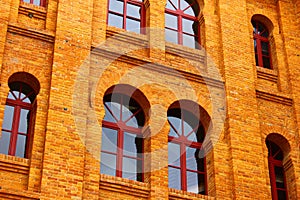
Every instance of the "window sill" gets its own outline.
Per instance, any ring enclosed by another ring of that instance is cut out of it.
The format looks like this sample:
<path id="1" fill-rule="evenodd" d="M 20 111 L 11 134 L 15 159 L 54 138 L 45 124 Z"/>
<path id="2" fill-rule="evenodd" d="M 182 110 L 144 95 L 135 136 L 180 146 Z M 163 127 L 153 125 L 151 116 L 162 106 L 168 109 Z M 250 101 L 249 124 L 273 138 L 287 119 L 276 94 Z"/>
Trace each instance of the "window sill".
<path id="1" fill-rule="evenodd" d="M 198 194 L 185 191 L 181 190 L 177 190 L 172 188 L 169 188 L 169 199 L 171 200 L 175 200 L 182 199 L 187 200 L 192 199 L 190 200 L 197 199 L 214 200 L 215 200 L 215 197 L 212 197 L 205 195 Z"/>
<path id="2" fill-rule="evenodd" d="M 258 66 L 256 66 L 257 73 L 257 77 L 261 79 L 267 80 L 272 82 L 277 83 L 278 75 L 277 71 L 272 69 L 269 69 Z"/>
<path id="3" fill-rule="evenodd" d="M 169 53 L 177 55 L 189 60 L 191 59 L 192 60 L 200 63 L 204 63 L 205 61 L 205 51 L 204 51 L 201 49 L 196 49 L 190 48 L 185 46 L 172 43 L 168 42 L 166 42 L 166 44 L 165 48 L 167 53 Z"/>
<path id="4" fill-rule="evenodd" d="M 44 7 L 31 4 L 23 2 L 20 2 L 19 10 L 19 14 L 22 14 L 30 17 L 31 15 L 31 18 L 36 18 L 44 20 L 46 20 L 46 8 Z"/>
<path id="5" fill-rule="evenodd" d="M 29 160 L 24 158 L 21 158 L 13 156 L 2 154 L 0 154 L 0 171 L 7 171 L 22 174 L 28 175 L 29 173 Z"/>
<path id="6" fill-rule="evenodd" d="M 119 41 L 124 42 L 128 47 L 128 44 L 137 45 L 135 46 L 140 46 L 143 48 L 147 48 L 148 45 L 147 36 L 143 34 L 140 34 L 115 27 L 109 26 L 107 26 L 106 35 L 107 38 L 112 38 Z"/>
<path id="7" fill-rule="evenodd" d="M 120 193 L 137 196 L 140 197 L 148 198 L 150 193 L 150 191 L 149 184 L 132 180 L 120 178 L 120 177 L 111 176 L 103 174 L 100 174 L 100 184 L 99 189 Z"/>

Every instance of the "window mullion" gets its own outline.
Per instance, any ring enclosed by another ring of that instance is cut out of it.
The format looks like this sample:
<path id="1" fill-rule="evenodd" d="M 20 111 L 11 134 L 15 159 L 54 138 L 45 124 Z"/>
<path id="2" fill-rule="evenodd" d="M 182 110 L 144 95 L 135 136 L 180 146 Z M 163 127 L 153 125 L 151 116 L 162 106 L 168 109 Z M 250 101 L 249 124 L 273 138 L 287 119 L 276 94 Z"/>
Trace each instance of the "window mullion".
<path id="1" fill-rule="evenodd" d="M 121 177 L 122 177 L 122 170 L 123 154 L 123 148 L 124 138 L 124 134 L 123 130 L 118 129 L 120 130 L 118 130 L 118 134 L 117 149 L 118 147 L 117 151 L 117 155 L 116 172 L 116 176 Z"/>
<path id="2" fill-rule="evenodd" d="M 178 44 L 183 44 L 183 38 L 182 29 L 183 31 L 182 26 L 182 16 L 180 15 L 176 16 L 179 18 L 177 18 L 178 22 Z"/>
<path id="3" fill-rule="evenodd" d="M 258 38 L 256 38 L 257 46 L 257 53 L 259 66 L 263 67 L 263 59 L 262 56 L 263 58 L 262 53 L 261 40 Z"/>
<path id="4" fill-rule="evenodd" d="M 14 156 L 16 152 L 16 148 L 18 133 L 19 124 L 20 116 L 20 107 L 18 106 L 16 106 L 14 110 L 13 122 L 12 126 L 10 142 L 8 155 L 9 154 Z"/>
<path id="5" fill-rule="evenodd" d="M 180 146 L 180 155 L 181 171 L 181 186 L 182 190 L 187 191 L 187 181 L 186 164 L 186 150 L 185 146 L 186 147 L 184 143 L 181 143 Z"/>

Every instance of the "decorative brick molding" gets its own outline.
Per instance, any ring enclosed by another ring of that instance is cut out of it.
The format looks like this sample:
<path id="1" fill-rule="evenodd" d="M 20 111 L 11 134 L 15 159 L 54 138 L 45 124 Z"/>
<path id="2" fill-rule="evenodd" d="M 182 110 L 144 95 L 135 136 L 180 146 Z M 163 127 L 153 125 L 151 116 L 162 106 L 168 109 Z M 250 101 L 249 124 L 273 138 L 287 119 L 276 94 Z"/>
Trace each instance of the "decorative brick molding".
<path id="1" fill-rule="evenodd" d="M 269 93 L 264 91 L 256 90 L 256 97 L 260 99 L 262 99 L 273 102 L 289 106 L 292 106 L 293 104 L 293 100 L 289 97 L 277 94 L 275 94 Z"/>
<path id="2" fill-rule="evenodd" d="M 143 67 L 152 71 L 156 71 L 167 75 L 186 78 L 188 80 L 193 81 L 199 83 L 217 88 L 223 88 L 224 84 L 224 82 L 219 80 L 214 79 L 203 75 L 203 76 L 182 70 L 174 69 L 168 66 L 156 63 L 152 63 L 149 61 L 144 59 L 144 60 L 139 59 L 128 55 L 119 55 L 121 56 L 117 58 L 122 62 L 123 62 Z M 116 55 L 118 55 L 118 52 L 113 52 L 102 49 L 97 49 L 99 48 L 92 47 L 92 53 L 96 55 L 103 56 L 107 58 L 109 58 L 116 59 Z"/>
<path id="3" fill-rule="evenodd" d="M 204 62 L 205 64 L 205 51 L 197 49 L 194 49 L 180 45 L 167 42 L 166 43 L 166 48 L 165 46 L 166 52 L 167 53 L 173 54 L 175 55 L 179 55 L 183 58 L 187 58 L 193 61 L 195 61 L 203 64 Z"/>
<path id="4" fill-rule="evenodd" d="M 28 29 L 14 25 L 10 24 L 8 27 L 8 32 L 24 36 L 41 40 L 52 43 L 54 43 L 54 35 L 45 32 L 34 30 Z"/>
<path id="5" fill-rule="evenodd" d="M 0 190 L 0 198 L 7 199 L 25 200 L 37 200 L 41 199 L 38 197 L 41 196 L 37 193 L 32 192 L 23 190 L 1 189 Z"/>
<path id="6" fill-rule="evenodd" d="M 0 171 L 6 171 L 13 172 L 15 173 L 28 175 L 29 173 L 29 161 L 28 159 L 20 158 L 12 156 L 6 155 L 0 155 Z"/>
<path id="7" fill-rule="evenodd" d="M 150 193 L 150 191 L 149 184 L 145 183 L 121 178 L 107 175 L 101 173 L 100 178 L 100 184 L 99 188 L 101 189 L 119 193 L 122 193 L 144 198 L 148 198 Z"/>
<path id="8" fill-rule="evenodd" d="M 21 2 L 19 9 L 19 14 L 23 14 L 31 18 L 36 18 L 44 20 L 46 20 L 46 11 L 44 7 L 36 6 L 30 4 L 28 5 L 27 3 Z"/>
<path id="9" fill-rule="evenodd" d="M 257 70 L 257 77 L 261 79 L 262 79 L 276 83 L 277 83 L 278 77 L 277 71 L 273 70 L 267 69 L 260 67 L 257 66 L 256 68 Z"/>
<path id="10" fill-rule="evenodd" d="M 169 188 L 169 199 L 172 200 L 197 200 L 195 199 L 216 200 L 214 199 L 216 198 L 212 197 L 205 195 L 197 194 L 185 191 L 173 189 L 174 188 Z"/>
<path id="11" fill-rule="evenodd" d="M 114 27 L 107 26 L 106 35 L 107 38 L 117 35 L 114 39 L 121 42 L 125 43 L 126 45 L 131 44 L 129 45 L 134 45 L 139 46 L 143 48 L 147 48 L 148 44 L 147 36 L 143 34 L 133 33 L 135 32 L 126 31 L 122 29 Z"/>

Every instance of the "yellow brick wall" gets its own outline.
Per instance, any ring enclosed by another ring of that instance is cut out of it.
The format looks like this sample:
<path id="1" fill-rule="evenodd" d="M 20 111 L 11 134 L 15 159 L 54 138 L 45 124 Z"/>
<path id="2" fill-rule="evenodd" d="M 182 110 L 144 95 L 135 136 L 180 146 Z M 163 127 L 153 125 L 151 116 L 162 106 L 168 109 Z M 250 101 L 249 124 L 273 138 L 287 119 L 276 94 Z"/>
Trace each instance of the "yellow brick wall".
<path id="1" fill-rule="evenodd" d="M 9 90 L 8 79 L 14 72 L 28 72 L 39 80 L 41 88 L 37 98 L 37 111 L 31 157 L 26 159 L 4 155 L 0 155 L 0 199 L 165 199 L 271 199 L 271 190 L 268 168 L 268 151 L 264 142 L 269 134 L 274 133 L 284 136 L 289 143 L 291 149 L 285 160 L 289 182 L 288 191 L 290 199 L 300 199 L 299 161 L 300 97 L 300 46 L 300 27 L 299 23 L 300 9 L 300 0 L 198 0 L 201 10 L 201 51 L 165 42 L 164 29 L 164 8 L 167 0 L 145 0 L 146 10 L 146 22 L 149 32 L 145 36 L 106 26 L 107 14 L 107 0 L 89 0 L 67 1 L 48 0 L 45 8 L 21 2 L 17 0 L 0 0 L 0 125 L 2 122 L 6 98 Z M 145 161 L 147 172 L 143 183 L 100 174 L 101 124 L 104 114 L 103 97 L 110 87 L 121 84 L 129 85 L 138 89 L 148 99 L 151 110 L 147 121 L 148 133 L 145 144 L 146 154 Z M 183 99 L 192 101 L 198 104 L 208 113 L 202 117 L 204 122 L 211 118 L 213 126 L 207 137 L 213 142 L 206 157 L 207 165 L 208 195 L 200 195 L 168 188 L 168 156 L 167 148 L 170 126 L 167 120 L 167 110 L 172 103 Z M 251 19 L 255 15 L 267 17 L 272 24 L 271 42 L 273 71 L 255 66 Z"/>

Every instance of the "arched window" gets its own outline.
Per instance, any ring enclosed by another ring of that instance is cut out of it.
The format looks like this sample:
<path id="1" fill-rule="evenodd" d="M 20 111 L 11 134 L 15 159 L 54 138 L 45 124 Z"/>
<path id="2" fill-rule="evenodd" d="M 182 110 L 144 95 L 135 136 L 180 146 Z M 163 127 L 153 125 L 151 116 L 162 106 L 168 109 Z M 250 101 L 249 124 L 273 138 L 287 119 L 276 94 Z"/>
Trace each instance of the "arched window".
<path id="1" fill-rule="evenodd" d="M 36 95 L 35 91 L 31 87 L 25 83 L 21 82 L 13 82 L 9 84 L 10 90 L 6 102 L 2 127 L 2 133 L 0 143 L 0 153 L 24 158 L 28 158 L 28 153 L 30 141 L 32 134 L 33 129 L 34 119 L 36 108 L 36 100 L 35 102 Z"/>
<path id="2" fill-rule="evenodd" d="M 167 0 L 167 4 L 165 10 L 165 28 L 166 40 L 175 44 L 179 44 L 193 48 L 199 48 L 200 38 L 200 28 L 199 23 L 197 17 L 200 11 L 199 6 L 195 0 Z"/>
<path id="3" fill-rule="evenodd" d="M 32 4 L 39 6 L 45 6 L 46 4 L 46 0 L 21 0 L 24 2 Z"/>
<path id="4" fill-rule="evenodd" d="M 101 173 L 133 180 L 143 181 L 143 139 L 142 128 L 145 124 L 145 115 L 140 105 L 132 98 L 126 95 L 117 93 L 115 93 L 104 96 L 105 116 L 102 122 L 102 136 L 101 159 Z"/>
<path id="5" fill-rule="evenodd" d="M 284 157 L 283 152 L 280 147 L 273 142 L 267 139 L 266 143 L 268 150 L 268 155 L 269 169 L 270 179 L 272 194 L 272 199 L 275 200 L 283 200 L 288 199 L 287 190 L 286 180 L 285 175 L 285 171 L 283 165 L 283 159 Z"/>
<path id="6" fill-rule="evenodd" d="M 269 37 L 269 32 L 267 28 L 261 23 L 259 21 L 253 20 L 252 19 L 253 31 L 253 37 L 254 41 L 255 55 L 256 65 L 262 67 L 270 69 L 272 69 L 271 54 L 270 50 Z"/>
<path id="7" fill-rule="evenodd" d="M 142 28 L 145 27 L 145 9 L 144 4 L 142 0 L 108 0 L 108 15 L 107 24 L 109 25 L 139 33 L 144 33 Z"/>
<path id="8" fill-rule="evenodd" d="M 168 110 L 168 120 L 171 127 L 168 138 L 168 157 L 169 163 L 168 167 L 169 173 L 169 187 L 172 188 L 200 194 L 207 194 L 206 173 L 206 164 L 205 158 L 203 158 L 200 152 L 200 149 L 205 136 L 204 128 L 199 120 L 199 118 L 195 116 L 190 112 L 183 109 L 172 108 Z"/>

